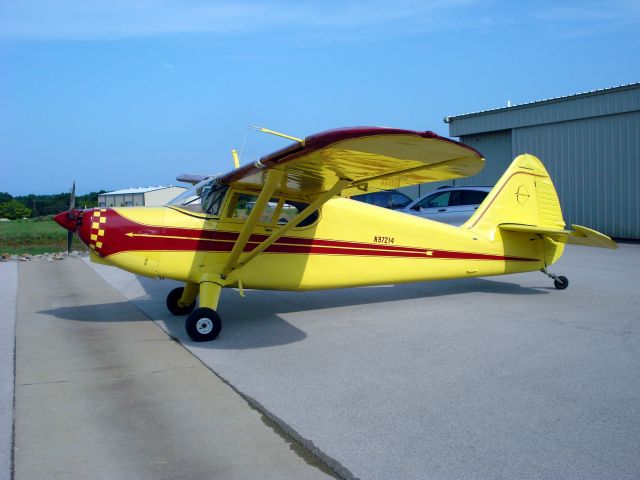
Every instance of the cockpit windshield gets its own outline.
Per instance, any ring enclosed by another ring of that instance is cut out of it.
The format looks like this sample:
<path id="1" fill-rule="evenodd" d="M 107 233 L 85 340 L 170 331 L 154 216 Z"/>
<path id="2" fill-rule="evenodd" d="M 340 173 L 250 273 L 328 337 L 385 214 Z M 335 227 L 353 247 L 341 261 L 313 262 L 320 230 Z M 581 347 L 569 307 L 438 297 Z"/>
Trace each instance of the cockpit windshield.
<path id="1" fill-rule="evenodd" d="M 218 216 L 223 201 L 228 188 L 229 187 L 218 183 L 216 178 L 210 178 L 198 183 L 169 202 L 168 205 L 180 207 L 187 210 L 198 213 L 204 213 L 209 215 Z"/>

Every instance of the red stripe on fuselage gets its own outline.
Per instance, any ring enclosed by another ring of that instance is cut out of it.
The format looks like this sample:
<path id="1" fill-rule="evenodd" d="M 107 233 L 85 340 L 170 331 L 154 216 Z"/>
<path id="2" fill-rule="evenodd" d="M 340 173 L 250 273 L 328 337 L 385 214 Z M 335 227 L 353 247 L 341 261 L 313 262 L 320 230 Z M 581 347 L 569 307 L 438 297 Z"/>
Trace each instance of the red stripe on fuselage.
<path id="1" fill-rule="evenodd" d="M 190 251 L 227 253 L 231 251 L 239 235 L 238 232 L 193 229 L 145 225 L 131 220 L 108 208 L 105 213 L 107 220 L 104 226 L 105 234 L 102 240 L 102 247 L 96 252 L 104 257 L 129 251 Z M 538 261 L 538 259 L 469 252 L 452 251 L 357 242 L 295 237 L 283 237 L 266 249 L 264 253 L 340 255 L 415 258 L 493 260 L 508 261 Z M 248 253 L 269 236 L 254 233 L 243 250 Z M 81 231 L 80 236 L 88 245 L 88 236 Z"/>
<path id="2" fill-rule="evenodd" d="M 371 248 L 379 250 L 387 250 L 404 252 L 425 253 L 425 248 L 406 247 L 390 245 L 361 243 L 349 241 L 338 241 L 318 239 L 310 239 L 299 237 L 293 237 L 283 236 L 277 241 L 276 245 L 283 244 L 305 246 L 315 246 L 334 247 L 338 245 L 348 248 Z M 196 237 L 208 240 L 215 240 L 234 243 L 237 239 L 240 233 L 235 232 L 186 229 L 174 227 L 168 227 L 164 229 L 164 236 Z M 268 235 L 252 234 L 249 240 L 250 243 L 260 243 L 268 238 Z"/>

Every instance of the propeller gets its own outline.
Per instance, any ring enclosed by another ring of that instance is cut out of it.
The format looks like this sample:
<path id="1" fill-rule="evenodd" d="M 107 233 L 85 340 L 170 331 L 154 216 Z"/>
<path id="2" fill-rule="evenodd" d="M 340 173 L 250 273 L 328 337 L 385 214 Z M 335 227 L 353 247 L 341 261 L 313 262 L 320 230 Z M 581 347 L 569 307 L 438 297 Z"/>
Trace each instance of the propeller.
<path id="1" fill-rule="evenodd" d="M 70 215 L 75 209 L 75 181 L 73 181 L 72 187 L 70 192 L 69 211 Z M 67 236 L 67 253 L 70 254 L 71 250 L 74 232 L 69 229 Z"/>

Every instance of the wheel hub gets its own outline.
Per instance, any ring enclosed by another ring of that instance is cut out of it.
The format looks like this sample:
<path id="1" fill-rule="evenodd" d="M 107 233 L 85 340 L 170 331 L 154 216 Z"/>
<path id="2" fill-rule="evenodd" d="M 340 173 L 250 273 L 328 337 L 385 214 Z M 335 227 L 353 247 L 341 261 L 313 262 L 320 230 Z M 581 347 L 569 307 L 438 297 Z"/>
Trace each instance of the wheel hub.
<path id="1" fill-rule="evenodd" d="M 198 332 L 199 333 L 203 335 L 209 334 L 213 329 L 213 321 L 208 318 L 202 318 L 198 320 L 196 324 L 196 328 Z"/>

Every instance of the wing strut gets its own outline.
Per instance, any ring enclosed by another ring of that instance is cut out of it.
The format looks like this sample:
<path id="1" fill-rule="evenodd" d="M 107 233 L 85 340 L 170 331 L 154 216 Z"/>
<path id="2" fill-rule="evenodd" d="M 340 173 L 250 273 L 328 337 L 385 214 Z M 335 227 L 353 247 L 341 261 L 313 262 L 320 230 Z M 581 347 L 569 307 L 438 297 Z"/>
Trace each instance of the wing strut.
<path id="1" fill-rule="evenodd" d="M 254 258 L 274 243 L 290 230 L 296 226 L 309 215 L 321 207 L 325 203 L 333 197 L 349 184 L 352 180 L 340 179 L 334 185 L 331 189 L 322 194 L 305 209 L 271 235 L 252 250 L 248 254 L 242 261 L 237 263 L 237 268 L 244 266 Z"/>
<path id="2" fill-rule="evenodd" d="M 270 169 L 267 174 L 267 178 L 254 206 L 249 215 L 230 254 L 230 256 L 221 274 L 224 279 L 236 266 L 238 258 L 243 251 L 253 231 L 261 216 L 266 205 L 282 179 L 285 172 L 281 170 Z"/>

